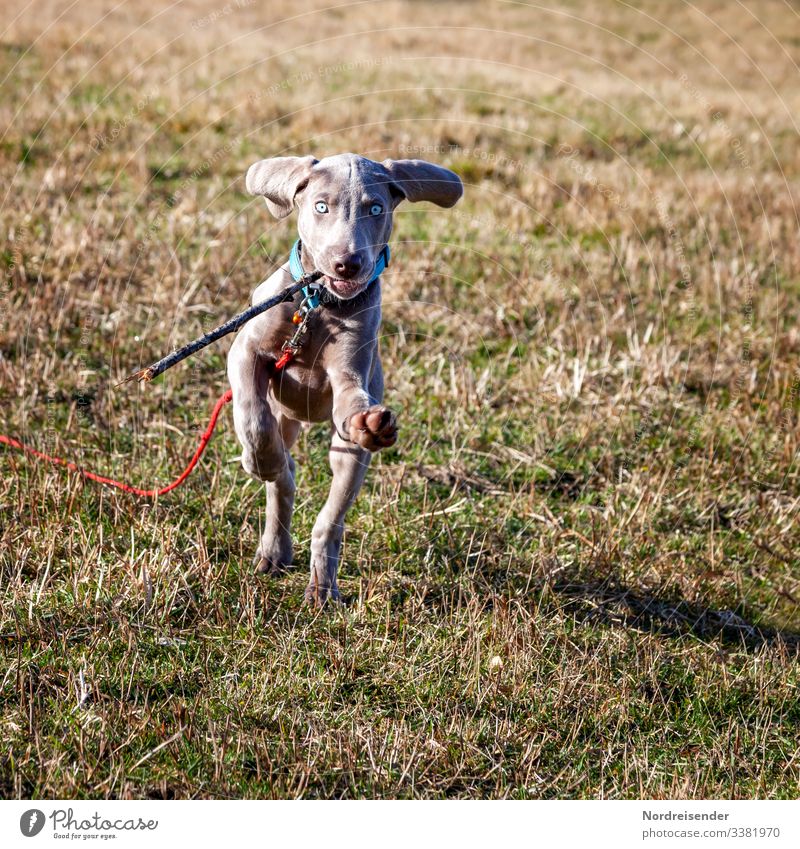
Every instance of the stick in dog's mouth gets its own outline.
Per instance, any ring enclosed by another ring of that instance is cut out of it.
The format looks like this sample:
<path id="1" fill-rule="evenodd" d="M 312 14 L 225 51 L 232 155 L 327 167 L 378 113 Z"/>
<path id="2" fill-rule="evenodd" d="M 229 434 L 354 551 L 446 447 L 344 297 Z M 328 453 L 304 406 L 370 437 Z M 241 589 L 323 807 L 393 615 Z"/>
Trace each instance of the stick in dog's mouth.
<path id="1" fill-rule="evenodd" d="M 321 272 L 315 271 L 305 275 L 302 279 L 273 297 L 251 307 L 199 338 L 181 347 L 150 366 L 133 373 L 116 385 L 120 386 L 131 381 L 149 382 L 173 366 L 226 335 L 236 331 L 254 317 L 280 304 L 293 299 L 296 293 L 323 276 Z"/>

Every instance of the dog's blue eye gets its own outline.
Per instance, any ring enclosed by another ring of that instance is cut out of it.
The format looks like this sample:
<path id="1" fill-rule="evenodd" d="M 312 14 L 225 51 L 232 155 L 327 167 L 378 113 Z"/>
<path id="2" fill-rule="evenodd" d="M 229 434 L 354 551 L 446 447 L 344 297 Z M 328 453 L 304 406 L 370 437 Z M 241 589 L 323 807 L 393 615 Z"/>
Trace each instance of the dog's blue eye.
<path id="1" fill-rule="evenodd" d="M 326 203 L 322 201 L 315 202 L 315 208 L 318 213 L 326 213 L 329 211 Z"/>
<path id="2" fill-rule="evenodd" d="M 381 215 L 383 211 L 382 205 L 375 203 L 370 208 L 370 214 L 374 216 Z"/>

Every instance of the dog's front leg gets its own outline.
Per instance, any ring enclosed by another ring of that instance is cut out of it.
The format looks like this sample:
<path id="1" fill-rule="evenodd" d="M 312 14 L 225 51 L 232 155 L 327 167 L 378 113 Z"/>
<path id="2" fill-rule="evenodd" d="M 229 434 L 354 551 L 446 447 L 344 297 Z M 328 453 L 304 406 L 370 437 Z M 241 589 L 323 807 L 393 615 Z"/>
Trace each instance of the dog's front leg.
<path id="1" fill-rule="evenodd" d="M 371 457 L 370 452 L 358 447 L 334 432 L 329 455 L 330 466 L 333 473 L 333 479 L 327 500 L 313 527 L 311 547 L 311 570 L 310 581 L 306 591 L 306 600 L 321 607 L 328 599 L 337 601 L 340 597 L 337 581 L 338 566 L 346 512 L 354 501 L 362 485 Z"/>
<path id="2" fill-rule="evenodd" d="M 394 443 L 397 432 L 396 419 L 391 411 L 380 405 L 383 393 L 383 380 L 378 362 L 370 379 L 355 373 L 335 373 L 330 375 L 334 396 L 332 417 L 334 426 L 329 461 L 333 474 L 333 482 L 326 502 L 314 525 L 311 548 L 311 577 L 306 593 L 306 599 L 322 606 L 328 598 L 339 600 L 337 575 L 345 515 L 361 488 L 373 452 Z"/>
<path id="3" fill-rule="evenodd" d="M 397 440 L 397 423 L 395 414 L 381 403 L 383 396 L 383 375 L 379 358 L 370 378 L 362 378 L 355 374 L 343 374 L 331 377 L 334 389 L 333 421 L 335 429 L 342 438 L 372 452 L 391 446 Z"/>

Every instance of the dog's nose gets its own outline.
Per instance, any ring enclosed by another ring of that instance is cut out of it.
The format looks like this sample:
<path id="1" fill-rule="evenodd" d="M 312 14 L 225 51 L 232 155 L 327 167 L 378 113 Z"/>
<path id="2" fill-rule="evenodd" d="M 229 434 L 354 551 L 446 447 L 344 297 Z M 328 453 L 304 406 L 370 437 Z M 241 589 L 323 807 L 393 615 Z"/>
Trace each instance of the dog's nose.
<path id="1" fill-rule="evenodd" d="M 343 279 L 351 279 L 357 276 L 361 270 L 363 265 L 363 256 L 359 253 L 354 253 L 341 256 L 335 259 L 333 263 L 334 269 L 337 275 Z"/>

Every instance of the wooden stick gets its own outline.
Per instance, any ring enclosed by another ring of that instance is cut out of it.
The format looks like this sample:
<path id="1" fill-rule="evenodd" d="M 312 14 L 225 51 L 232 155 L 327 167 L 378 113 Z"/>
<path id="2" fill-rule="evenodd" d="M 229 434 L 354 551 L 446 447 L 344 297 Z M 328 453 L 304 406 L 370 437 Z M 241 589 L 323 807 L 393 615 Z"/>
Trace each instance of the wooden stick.
<path id="1" fill-rule="evenodd" d="M 135 380 L 149 382 L 173 366 L 226 335 L 234 332 L 254 317 L 282 303 L 291 300 L 298 291 L 321 277 L 323 273 L 316 271 L 306 275 L 299 281 L 272 298 L 254 305 L 201 337 L 181 347 L 148 367 L 135 372 L 122 381 L 119 385 Z"/>

